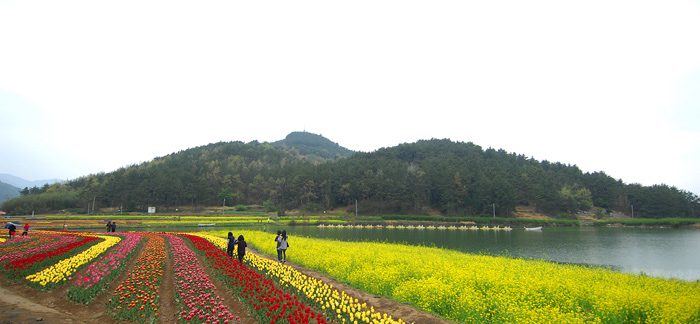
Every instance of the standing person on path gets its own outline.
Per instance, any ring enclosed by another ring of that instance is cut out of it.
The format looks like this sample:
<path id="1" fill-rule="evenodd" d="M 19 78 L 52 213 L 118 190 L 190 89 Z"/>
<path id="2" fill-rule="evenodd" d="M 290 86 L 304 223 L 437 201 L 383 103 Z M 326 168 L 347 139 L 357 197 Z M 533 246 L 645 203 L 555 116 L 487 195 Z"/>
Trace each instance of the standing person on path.
<path id="1" fill-rule="evenodd" d="M 106 230 L 107 232 L 111 232 L 111 225 L 112 225 L 111 221 L 108 221 L 107 225 L 106 223 Z"/>
<path id="2" fill-rule="evenodd" d="M 21 236 L 27 236 L 27 234 L 28 236 L 29 226 L 28 222 L 25 222 L 24 226 L 24 230 Z"/>
<path id="3" fill-rule="evenodd" d="M 282 258 L 281 262 L 284 263 L 286 262 L 286 251 L 289 246 L 287 239 L 287 237 L 286 230 L 282 230 L 280 244 L 279 248 L 282 253 Z"/>
<path id="4" fill-rule="evenodd" d="M 275 238 L 276 246 L 278 257 L 278 262 L 282 262 L 282 252 L 280 248 L 281 244 L 282 233 L 279 229 L 277 232 L 277 237 Z"/>
<path id="5" fill-rule="evenodd" d="M 229 257 L 233 258 L 233 252 L 237 243 L 236 239 L 235 238 L 232 233 L 233 232 L 229 232 L 228 235 L 227 253 Z"/>
<path id="6" fill-rule="evenodd" d="M 243 259 L 245 255 L 245 249 L 247 246 L 247 245 L 242 234 L 238 237 L 237 244 L 238 261 L 242 263 Z"/>
<path id="7" fill-rule="evenodd" d="M 111 232 L 115 232 L 116 230 L 116 222 L 112 222 L 111 227 Z"/>

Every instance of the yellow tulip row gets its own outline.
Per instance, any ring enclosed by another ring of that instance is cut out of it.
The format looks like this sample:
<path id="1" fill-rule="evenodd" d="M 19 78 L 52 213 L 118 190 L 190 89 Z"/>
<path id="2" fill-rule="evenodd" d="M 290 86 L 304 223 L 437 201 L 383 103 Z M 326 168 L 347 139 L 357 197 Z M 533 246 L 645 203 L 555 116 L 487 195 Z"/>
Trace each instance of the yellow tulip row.
<path id="1" fill-rule="evenodd" d="M 445 249 L 384 243 L 346 242 L 296 237 L 290 237 L 292 247 L 287 252 L 289 259 L 302 266 L 320 271 L 370 293 L 387 296 L 440 315 L 447 319 L 463 323 L 480 322 L 531 323 L 553 322 L 562 323 L 613 323 L 617 322 L 690 323 L 700 321 L 700 282 L 687 282 L 620 273 L 604 269 L 557 264 L 551 262 L 469 254 Z M 248 243 L 263 253 L 275 254 L 274 236 L 263 232 L 246 231 L 241 233 L 247 238 Z M 279 274 L 283 277 L 292 275 Z"/>
<path id="2" fill-rule="evenodd" d="M 383 324 L 405 324 L 401 319 L 394 319 L 390 316 L 375 311 L 373 307 L 367 307 L 366 303 L 361 303 L 357 300 L 338 290 L 320 280 L 305 275 L 288 266 L 282 265 L 277 262 L 250 254 L 248 260 L 251 266 L 270 277 L 274 278 L 282 287 L 291 287 L 300 293 L 299 294 L 315 304 L 331 318 L 337 318 L 338 322 L 358 324 L 362 323 Z M 224 232 L 208 232 L 207 234 L 197 233 L 191 233 L 206 239 L 219 248 L 226 249 L 227 240 L 213 235 L 224 235 Z M 242 233 L 248 242 L 257 242 L 261 238 L 254 234 L 263 232 L 253 232 L 247 231 Z M 265 241 L 274 246 L 273 236 L 269 236 Z"/>
<path id="3" fill-rule="evenodd" d="M 93 235 L 85 234 L 87 236 L 93 236 L 105 240 L 89 248 L 83 252 L 70 258 L 62 260 L 50 267 L 37 273 L 30 275 L 24 278 L 31 282 L 37 283 L 43 287 L 49 284 L 56 284 L 66 280 L 79 269 L 78 268 L 94 259 L 106 250 L 120 242 L 121 238 L 114 236 Z"/>

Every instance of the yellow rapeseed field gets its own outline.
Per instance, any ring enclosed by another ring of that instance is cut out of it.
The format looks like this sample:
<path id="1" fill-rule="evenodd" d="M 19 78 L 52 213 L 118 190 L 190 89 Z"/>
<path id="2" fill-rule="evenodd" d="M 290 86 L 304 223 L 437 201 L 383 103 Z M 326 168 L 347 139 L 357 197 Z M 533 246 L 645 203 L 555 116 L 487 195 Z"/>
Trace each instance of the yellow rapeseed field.
<path id="1" fill-rule="evenodd" d="M 289 260 L 308 268 L 323 272 L 369 293 L 387 296 L 399 301 L 410 303 L 421 309 L 438 314 L 449 320 L 467 323 L 700 323 L 700 282 L 688 282 L 627 274 L 604 269 L 557 264 L 551 262 L 469 254 L 445 249 L 385 243 L 347 242 L 296 237 L 289 237 L 290 247 L 287 254 Z M 264 253 L 276 255 L 274 235 L 255 231 L 237 231 L 235 235 L 245 235 L 247 243 Z"/>

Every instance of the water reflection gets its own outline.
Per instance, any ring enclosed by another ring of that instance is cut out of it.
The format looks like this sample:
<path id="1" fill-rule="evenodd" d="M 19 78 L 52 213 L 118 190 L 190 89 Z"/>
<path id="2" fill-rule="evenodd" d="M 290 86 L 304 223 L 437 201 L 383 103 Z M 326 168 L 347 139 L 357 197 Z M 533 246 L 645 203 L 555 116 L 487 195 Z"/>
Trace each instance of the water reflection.
<path id="1" fill-rule="evenodd" d="M 494 255 L 507 255 L 520 258 L 542 259 L 557 262 L 602 266 L 626 272 L 693 281 L 700 280 L 700 231 L 689 229 L 600 228 L 594 227 L 546 228 L 541 231 L 526 231 L 522 229 L 514 229 L 510 231 L 492 230 L 426 229 L 352 228 L 298 226 L 286 228 L 289 235 L 299 235 L 348 241 L 366 241 L 389 242 L 441 247 L 471 253 Z"/>
<path id="2" fill-rule="evenodd" d="M 505 255 L 519 258 L 548 260 L 553 262 L 600 266 L 631 273 L 693 281 L 700 280 L 700 231 L 689 229 L 659 229 L 576 227 L 556 228 L 546 228 L 541 231 L 526 231 L 522 228 L 508 231 L 500 230 L 481 230 L 397 228 L 350 228 L 303 226 L 284 227 L 290 236 L 304 236 L 347 241 L 386 242 L 439 247 L 471 253 L 491 255 Z M 215 227 L 155 228 L 148 228 L 135 229 L 140 231 L 169 232 L 179 231 L 190 232 L 227 231 L 236 230 L 232 227 Z M 265 228 L 259 225 L 244 228 L 248 230 L 256 230 Z M 273 232 L 283 227 L 272 227 L 268 230 Z"/>

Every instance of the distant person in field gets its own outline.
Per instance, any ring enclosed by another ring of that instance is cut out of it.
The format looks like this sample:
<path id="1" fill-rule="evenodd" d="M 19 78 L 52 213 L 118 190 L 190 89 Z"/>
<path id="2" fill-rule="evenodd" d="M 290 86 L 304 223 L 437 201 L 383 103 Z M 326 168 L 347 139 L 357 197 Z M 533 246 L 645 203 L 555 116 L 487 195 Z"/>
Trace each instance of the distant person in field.
<path id="1" fill-rule="evenodd" d="M 112 222 L 111 227 L 111 232 L 115 232 L 116 230 L 116 222 Z"/>
<path id="2" fill-rule="evenodd" d="M 286 230 L 282 230 L 282 232 L 280 236 L 279 246 L 279 250 L 277 250 L 282 252 L 278 252 L 278 258 L 280 258 L 280 262 L 285 263 L 286 261 L 286 251 L 289 246 L 287 239 L 287 235 Z"/>
<path id="3" fill-rule="evenodd" d="M 242 262 L 245 255 L 245 250 L 247 246 L 247 245 L 242 234 L 238 237 L 237 244 L 237 248 L 238 258 L 239 262 Z"/>
<path id="4" fill-rule="evenodd" d="M 229 257 L 233 258 L 233 252 L 236 246 L 237 242 L 231 231 L 230 233 L 229 231 L 228 236 L 227 253 Z"/>
<path id="5" fill-rule="evenodd" d="M 28 234 L 29 229 L 29 225 L 28 222 L 25 222 L 24 226 L 24 230 L 22 234 L 22 236 L 27 236 Z"/>
<path id="6" fill-rule="evenodd" d="M 108 221 L 107 225 L 106 223 L 106 230 L 107 232 L 111 232 L 111 228 L 112 224 L 111 221 Z"/>

